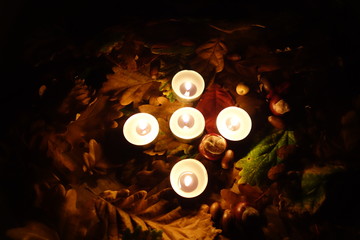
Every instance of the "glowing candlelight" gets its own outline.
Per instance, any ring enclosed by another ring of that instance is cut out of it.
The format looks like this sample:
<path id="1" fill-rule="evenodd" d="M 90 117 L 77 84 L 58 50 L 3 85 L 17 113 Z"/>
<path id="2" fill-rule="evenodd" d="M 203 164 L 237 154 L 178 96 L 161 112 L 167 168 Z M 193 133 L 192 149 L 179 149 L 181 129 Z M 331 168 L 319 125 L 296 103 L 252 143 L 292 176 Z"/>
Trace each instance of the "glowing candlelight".
<path id="1" fill-rule="evenodd" d="M 203 78 L 200 74 L 193 70 L 182 70 L 175 74 L 172 80 L 172 88 L 176 96 L 179 101 L 187 102 L 191 102 L 199 99 L 204 89 L 205 85 L 204 79 Z"/>
<path id="2" fill-rule="evenodd" d="M 145 113 L 137 113 L 128 118 L 125 123 L 123 128 L 123 132 L 125 137 L 127 141 L 135 145 L 143 146 L 151 143 L 157 136 L 159 132 L 159 125 L 157 119 L 153 116 L 149 114 Z"/>
<path id="3" fill-rule="evenodd" d="M 238 141 L 244 139 L 250 133 L 252 125 L 251 119 L 247 112 L 241 108 L 232 106 L 233 107 L 228 107 L 222 110 L 218 115 L 216 121 L 216 125 L 219 132 L 226 139 L 234 141 Z"/>
<path id="4" fill-rule="evenodd" d="M 198 179 L 196 175 L 194 173 L 190 172 L 183 172 L 179 177 L 179 183 L 178 185 L 181 190 L 185 192 L 191 192 L 195 190 L 197 188 L 198 184 Z"/>
<path id="5" fill-rule="evenodd" d="M 169 122 L 170 129 L 174 135 L 176 137 L 181 140 L 185 141 L 189 141 L 195 139 L 199 137 L 203 134 L 205 127 L 205 121 L 204 117 L 200 111 L 195 108 L 191 107 L 184 107 L 175 111 L 171 116 Z"/>
<path id="6" fill-rule="evenodd" d="M 170 182 L 172 187 L 176 193 L 183 197 L 188 198 L 192 198 L 197 196 L 201 194 L 206 188 L 208 181 L 208 177 L 206 169 L 203 164 L 199 161 L 195 159 L 185 159 L 176 163 L 173 167 L 170 173 Z"/>

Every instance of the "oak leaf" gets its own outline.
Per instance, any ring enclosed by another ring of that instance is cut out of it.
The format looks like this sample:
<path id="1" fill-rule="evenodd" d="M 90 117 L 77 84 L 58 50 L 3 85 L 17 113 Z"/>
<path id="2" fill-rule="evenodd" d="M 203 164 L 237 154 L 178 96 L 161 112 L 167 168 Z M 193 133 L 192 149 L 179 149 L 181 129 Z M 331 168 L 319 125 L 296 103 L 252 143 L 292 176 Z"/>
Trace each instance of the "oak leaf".
<path id="1" fill-rule="evenodd" d="M 278 153 L 278 149 L 286 145 L 292 145 L 296 143 L 296 140 L 294 135 L 294 131 L 289 131 L 279 130 L 266 137 L 261 141 L 244 157 L 239 160 L 235 163 L 235 167 L 242 169 L 239 173 L 240 179 L 238 180 L 238 184 L 247 183 L 251 185 L 256 185 L 262 187 L 267 184 L 269 180 L 267 176 L 269 169 L 285 160 L 279 157 Z"/>
<path id="2" fill-rule="evenodd" d="M 107 202 L 100 193 L 100 197 L 96 202 L 96 212 L 105 228 L 105 236 L 109 239 L 117 239 L 122 237 L 126 231 L 134 232 L 136 228 L 140 226 L 143 231 L 153 230 L 162 231 L 164 239 L 178 240 L 179 239 L 213 239 L 222 231 L 212 226 L 211 216 L 208 212 L 208 207 L 204 206 L 196 211 L 192 210 L 186 210 L 175 204 L 173 192 L 171 188 L 167 188 L 149 197 L 146 191 L 141 190 L 126 197 L 117 198 Z"/>
<path id="3" fill-rule="evenodd" d="M 172 114 L 173 113 L 178 109 L 182 107 L 186 107 L 191 106 L 191 103 L 185 103 L 179 102 L 177 101 L 172 103 L 166 97 L 162 96 L 155 98 L 148 104 L 144 104 L 140 106 L 139 107 L 139 111 L 142 112 L 151 114 L 157 118 L 161 118 L 167 120 L 169 120 Z"/>
<path id="4" fill-rule="evenodd" d="M 92 96 L 92 94 L 89 88 L 86 84 L 84 79 L 78 79 L 76 80 L 75 81 L 74 86 L 63 100 L 61 104 L 58 109 L 58 112 L 62 114 L 66 114 L 73 113 L 74 110 L 78 109 L 82 109 L 89 104 Z"/>
<path id="5" fill-rule="evenodd" d="M 216 72 L 220 72 L 223 70 L 224 66 L 224 56 L 227 52 L 227 48 L 223 41 L 215 38 L 210 40 L 197 48 L 196 51 L 197 54 L 201 59 L 206 60 L 207 64 L 210 64 L 216 67 Z"/>
<path id="6" fill-rule="evenodd" d="M 216 73 L 218 73 L 222 71 L 224 67 L 224 56 L 227 52 L 227 48 L 223 41 L 219 39 L 215 38 L 210 40 L 197 48 L 195 52 L 196 52 L 196 56 L 190 60 L 190 64 L 191 68 L 195 70 L 201 74 L 205 81 L 205 85 L 210 85 L 214 82 Z"/>
<path id="7" fill-rule="evenodd" d="M 111 91 L 118 91 L 120 92 L 130 87 L 139 85 L 153 81 L 150 76 L 150 75 L 145 74 L 138 71 L 133 71 L 125 69 L 119 66 L 116 66 L 112 68 L 113 72 L 113 73 L 109 74 L 106 76 L 107 80 L 103 84 L 100 90 L 101 93 L 108 93 Z"/>
<path id="8" fill-rule="evenodd" d="M 193 148 L 192 144 L 185 143 L 178 140 L 174 137 L 171 131 L 169 126 L 169 122 L 163 119 L 164 118 L 159 118 L 158 120 L 160 128 L 160 132 L 158 137 L 157 138 L 154 142 L 154 146 L 152 150 L 153 151 L 146 151 L 144 152 L 150 155 L 162 155 L 166 153 L 168 155 L 174 155 L 183 152 L 188 155 Z"/>
<path id="9" fill-rule="evenodd" d="M 84 172 L 87 171 L 91 174 L 95 173 L 100 174 L 106 174 L 108 169 L 116 167 L 115 165 L 111 164 L 107 161 L 106 161 L 101 145 L 94 139 L 90 139 L 89 144 L 88 142 L 89 148 L 89 152 L 84 152 L 83 157 L 84 163 L 83 168 Z"/>

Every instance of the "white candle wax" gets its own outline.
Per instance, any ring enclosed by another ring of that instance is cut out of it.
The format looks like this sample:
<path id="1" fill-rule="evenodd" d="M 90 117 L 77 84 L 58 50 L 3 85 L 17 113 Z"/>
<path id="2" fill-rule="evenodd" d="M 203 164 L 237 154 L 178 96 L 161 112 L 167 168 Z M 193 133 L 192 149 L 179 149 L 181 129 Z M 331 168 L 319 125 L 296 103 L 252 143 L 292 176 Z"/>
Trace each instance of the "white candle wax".
<path id="1" fill-rule="evenodd" d="M 203 164 L 199 161 L 195 159 L 185 159 L 176 163 L 171 170 L 170 175 L 170 182 L 172 187 L 176 193 L 183 197 L 188 198 L 192 198 L 197 196 L 201 194 L 206 188 L 208 181 L 208 175 L 206 169 Z"/>
<path id="2" fill-rule="evenodd" d="M 181 140 L 188 141 L 195 139 L 199 137 L 203 134 L 205 127 L 205 119 L 201 112 L 195 108 L 191 107 L 184 107 L 175 111 L 171 116 L 169 121 L 169 125 L 170 129 L 175 136 L 176 137 Z"/>
<path id="3" fill-rule="evenodd" d="M 172 80 L 172 88 L 178 100 L 184 102 L 191 102 L 199 99 L 201 95 L 204 90 L 205 84 L 203 77 L 197 72 L 193 70 L 182 70 L 175 74 Z"/>
<path id="4" fill-rule="evenodd" d="M 252 125 L 251 119 L 248 113 L 243 109 L 238 107 L 232 106 L 233 107 L 228 107 L 222 110 L 218 115 L 216 121 L 216 125 L 219 132 L 226 139 L 234 141 L 238 141 L 244 139 L 250 133 Z"/>
<path id="5" fill-rule="evenodd" d="M 123 132 L 125 137 L 127 141 L 135 145 L 142 146 L 149 144 L 156 138 L 159 132 L 159 125 L 157 119 L 153 116 L 147 113 L 137 113 L 128 118 L 125 123 L 123 128 Z"/>

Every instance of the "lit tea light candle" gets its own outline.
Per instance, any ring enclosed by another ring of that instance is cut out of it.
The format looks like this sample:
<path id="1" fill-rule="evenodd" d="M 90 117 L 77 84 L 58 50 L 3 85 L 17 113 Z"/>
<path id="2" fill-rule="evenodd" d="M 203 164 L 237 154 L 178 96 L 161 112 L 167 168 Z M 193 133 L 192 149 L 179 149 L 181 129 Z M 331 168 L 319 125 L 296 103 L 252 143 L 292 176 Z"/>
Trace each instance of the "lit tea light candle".
<path id="1" fill-rule="evenodd" d="M 175 74 L 172 80 L 172 88 L 178 100 L 184 102 L 191 102 L 199 99 L 201 95 L 204 90 L 205 84 L 203 77 L 197 72 L 193 70 L 182 70 Z"/>
<path id="2" fill-rule="evenodd" d="M 157 136 L 159 132 L 159 126 L 158 122 L 156 118 L 150 114 L 146 113 L 137 113 L 128 118 L 124 124 L 123 131 L 125 137 L 127 141 L 135 145 L 142 146 L 149 144 L 154 141 Z"/>
<path id="3" fill-rule="evenodd" d="M 201 194 L 206 188 L 208 181 L 208 175 L 206 169 L 203 164 L 199 161 L 195 159 L 185 159 L 176 163 L 171 170 L 170 175 L 170 182 L 172 187 L 177 194 L 183 197 L 188 198 L 192 198 L 197 196 Z"/>
<path id="4" fill-rule="evenodd" d="M 184 107 L 175 111 L 171 116 L 169 122 L 170 129 L 175 137 L 183 141 L 190 141 L 199 137 L 203 134 L 205 127 L 205 119 L 201 112 L 195 108 L 191 107 Z"/>
<path id="5" fill-rule="evenodd" d="M 216 121 L 216 125 L 219 132 L 226 139 L 234 141 L 238 141 L 243 139 L 248 136 L 251 130 L 252 124 L 251 118 L 247 112 L 241 108 L 233 106 L 223 109 L 218 115 Z"/>

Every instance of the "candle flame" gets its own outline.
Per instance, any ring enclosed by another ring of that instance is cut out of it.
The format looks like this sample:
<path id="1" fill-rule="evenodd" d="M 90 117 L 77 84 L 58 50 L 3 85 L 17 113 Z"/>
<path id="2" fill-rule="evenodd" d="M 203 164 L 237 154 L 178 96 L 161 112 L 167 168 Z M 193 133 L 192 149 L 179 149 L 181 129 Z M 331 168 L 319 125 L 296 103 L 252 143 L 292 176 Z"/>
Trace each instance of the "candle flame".
<path id="1" fill-rule="evenodd" d="M 150 132 L 151 128 L 151 127 L 147 121 L 143 119 L 140 119 L 138 122 L 138 124 L 136 130 L 138 134 L 143 136 L 144 135 L 148 134 Z"/>
<path id="2" fill-rule="evenodd" d="M 240 126 L 240 122 L 238 118 L 234 116 L 232 117 L 230 117 L 226 122 L 227 128 L 230 130 L 234 131 L 238 130 Z"/>
<path id="3" fill-rule="evenodd" d="M 187 114 L 183 114 L 182 117 L 182 119 L 185 124 L 189 123 L 190 119 L 190 116 Z"/>
<path id="4" fill-rule="evenodd" d="M 194 95 L 196 92 L 196 86 L 190 81 L 185 81 L 182 85 L 181 83 L 180 90 L 181 94 L 182 94 L 186 97 L 190 97 Z"/>
<path id="5" fill-rule="evenodd" d="M 185 113 L 181 115 L 178 119 L 178 124 L 180 128 L 185 129 L 189 129 L 193 127 L 195 123 L 195 120 L 193 116 L 189 114 Z"/>
<path id="6" fill-rule="evenodd" d="M 188 97 L 190 96 L 190 91 L 192 87 L 193 84 L 190 82 L 185 82 L 184 86 L 186 90 L 184 94 L 187 98 Z"/>
<path id="7" fill-rule="evenodd" d="M 192 184 L 193 180 L 191 176 L 187 175 L 186 175 L 184 179 L 184 184 L 187 188 L 188 187 Z"/>

